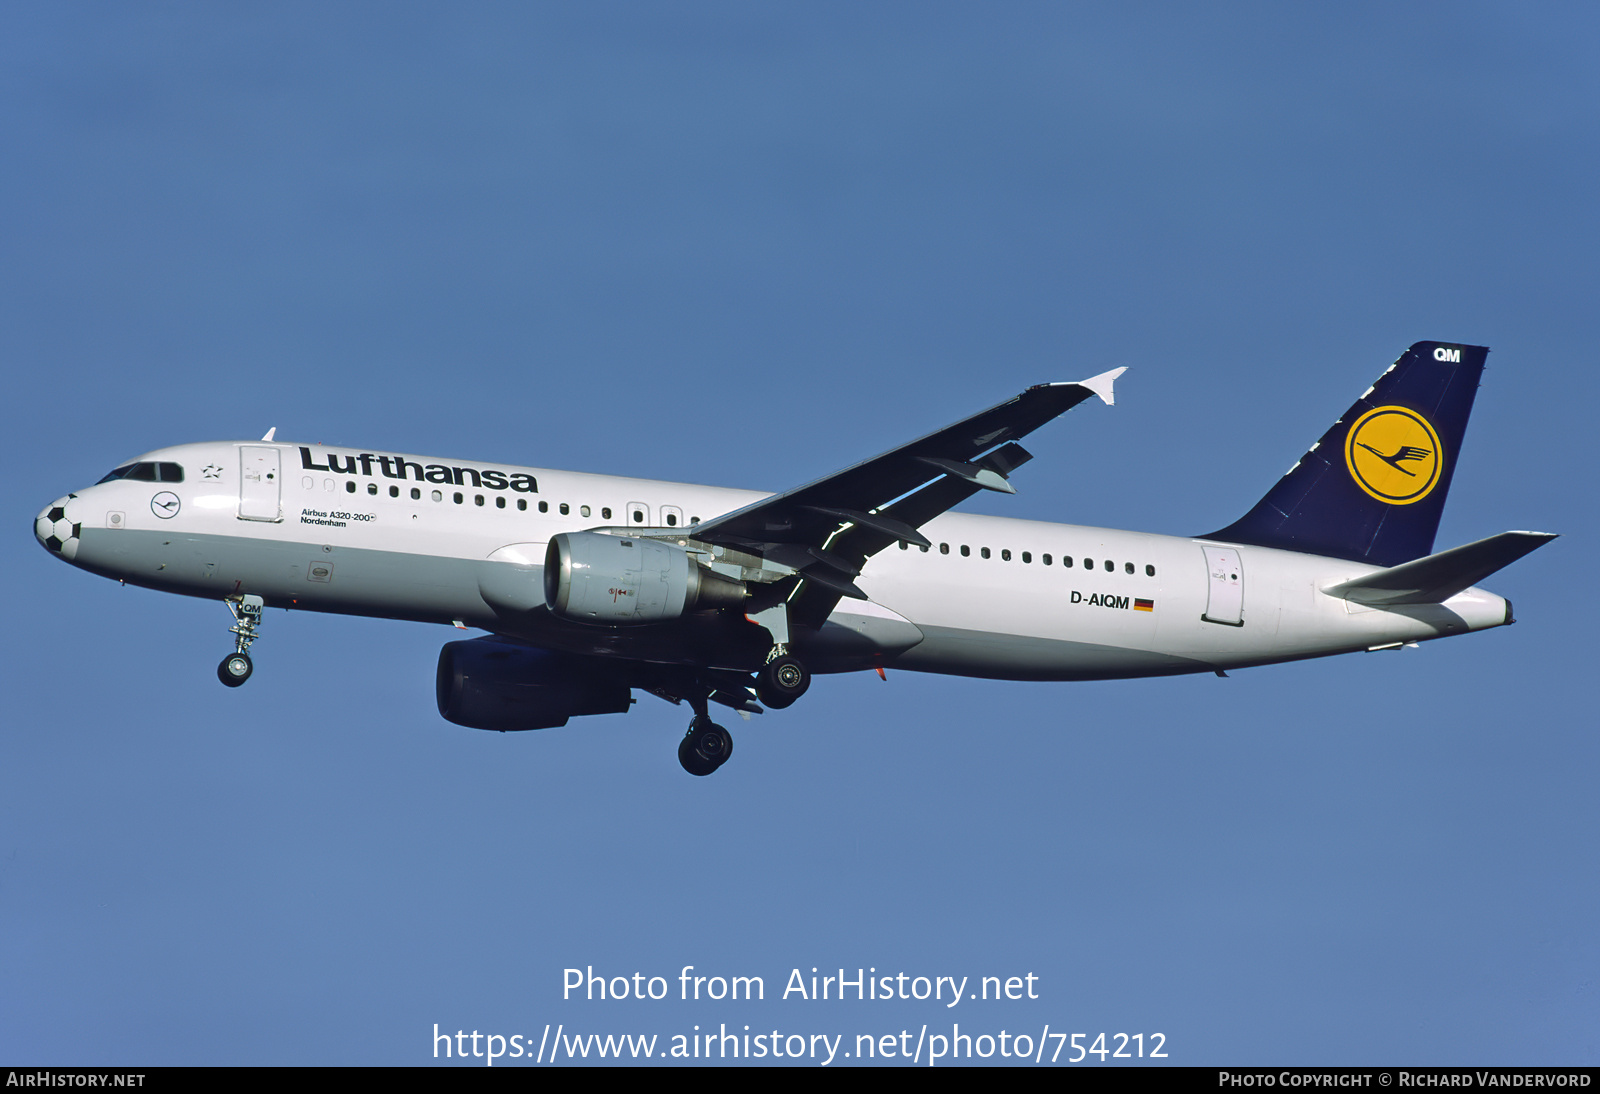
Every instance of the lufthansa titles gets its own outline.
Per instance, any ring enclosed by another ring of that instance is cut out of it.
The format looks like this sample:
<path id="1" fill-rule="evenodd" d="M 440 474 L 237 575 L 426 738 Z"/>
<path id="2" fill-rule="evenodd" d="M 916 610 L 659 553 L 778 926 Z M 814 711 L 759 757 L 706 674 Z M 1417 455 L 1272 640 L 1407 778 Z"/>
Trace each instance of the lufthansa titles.
<path id="1" fill-rule="evenodd" d="M 523 493 L 538 493 L 537 481 L 533 475 L 465 466 L 423 465 L 400 456 L 364 452 L 350 456 L 331 451 L 320 454 L 326 462 L 318 462 L 310 447 L 301 446 L 299 450 L 304 470 L 403 480 L 414 477 L 415 481 Z"/>

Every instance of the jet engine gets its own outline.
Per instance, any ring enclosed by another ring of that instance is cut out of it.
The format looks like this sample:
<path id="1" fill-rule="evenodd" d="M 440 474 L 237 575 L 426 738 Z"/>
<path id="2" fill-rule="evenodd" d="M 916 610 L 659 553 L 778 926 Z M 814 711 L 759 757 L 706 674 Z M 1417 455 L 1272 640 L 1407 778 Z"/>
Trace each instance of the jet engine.
<path id="1" fill-rule="evenodd" d="M 542 729 L 562 726 L 573 716 L 627 712 L 632 702 L 630 689 L 620 678 L 597 674 L 591 664 L 554 652 L 488 637 L 447 643 L 440 652 L 436 682 L 438 711 L 448 721 L 471 728 L 502 731 Z"/>
<path id="2" fill-rule="evenodd" d="M 649 539 L 589 532 L 560 533 L 549 541 L 544 565 L 545 599 L 553 613 L 571 621 L 603 625 L 645 624 L 676 619 L 690 610 L 740 606 L 748 594 L 742 582 L 711 571 L 678 546 Z"/>

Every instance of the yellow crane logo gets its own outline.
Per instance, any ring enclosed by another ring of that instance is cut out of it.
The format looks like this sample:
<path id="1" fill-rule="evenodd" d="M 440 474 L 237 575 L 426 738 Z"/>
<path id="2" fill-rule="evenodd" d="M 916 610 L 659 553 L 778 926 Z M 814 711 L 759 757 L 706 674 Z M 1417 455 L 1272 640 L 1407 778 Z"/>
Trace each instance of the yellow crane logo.
<path id="1" fill-rule="evenodd" d="M 1425 498 L 1439 481 L 1443 465 L 1442 445 L 1432 425 L 1418 412 L 1399 406 L 1384 406 L 1365 412 L 1349 429 L 1344 447 L 1346 465 L 1356 483 L 1369 495 L 1388 504 L 1399 505 L 1412 504 Z"/>

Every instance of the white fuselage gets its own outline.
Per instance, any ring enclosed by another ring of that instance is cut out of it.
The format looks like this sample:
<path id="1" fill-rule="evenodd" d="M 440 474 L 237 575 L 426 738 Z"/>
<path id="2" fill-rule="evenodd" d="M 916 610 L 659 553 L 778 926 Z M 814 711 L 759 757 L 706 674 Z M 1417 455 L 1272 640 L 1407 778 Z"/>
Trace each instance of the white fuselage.
<path id="1" fill-rule="evenodd" d="M 671 661 L 680 638 L 675 628 L 596 628 L 560 621 L 544 609 L 539 570 L 552 535 L 596 528 L 649 528 L 666 535 L 766 497 L 753 491 L 276 442 L 227 442 L 178 446 L 139 457 L 181 465 L 183 482 L 115 480 L 83 489 L 60 502 L 77 534 L 59 554 L 85 569 L 142 586 L 216 599 L 254 593 L 272 606 L 450 623 L 510 634 L 593 654 Z M 1508 623 L 1508 602 L 1473 587 L 1440 604 L 1374 610 L 1327 594 L 1322 590 L 1375 570 L 1369 564 L 1197 539 L 948 512 L 921 527 L 933 547 L 895 546 L 870 559 L 856 583 L 872 600 L 843 600 L 824 628 L 809 637 L 819 672 L 882 666 L 1006 679 L 1097 679 L 1209 671 L 1404 644 Z M 749 667 L 732 651 L 726 667 Z"/>

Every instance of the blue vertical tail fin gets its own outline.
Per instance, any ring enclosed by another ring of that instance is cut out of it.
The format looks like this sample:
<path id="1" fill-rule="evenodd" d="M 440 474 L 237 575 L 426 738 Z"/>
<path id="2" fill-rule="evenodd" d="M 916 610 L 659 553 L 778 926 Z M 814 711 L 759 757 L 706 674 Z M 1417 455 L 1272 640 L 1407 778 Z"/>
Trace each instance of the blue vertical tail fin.
<path id="1" fill-rule="evenodd" d="M 1430 554 L 1488 351 L 1485 347 L 1426 341 L 1413 344 L 1242 519 L 1204 538 L 1356 560 L 1389 567 Z"/>

